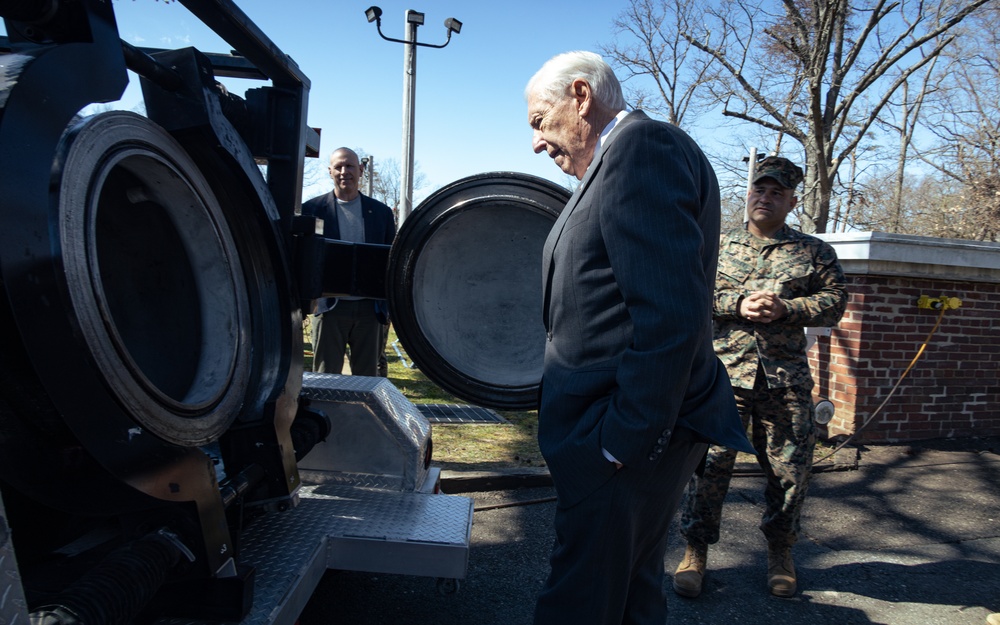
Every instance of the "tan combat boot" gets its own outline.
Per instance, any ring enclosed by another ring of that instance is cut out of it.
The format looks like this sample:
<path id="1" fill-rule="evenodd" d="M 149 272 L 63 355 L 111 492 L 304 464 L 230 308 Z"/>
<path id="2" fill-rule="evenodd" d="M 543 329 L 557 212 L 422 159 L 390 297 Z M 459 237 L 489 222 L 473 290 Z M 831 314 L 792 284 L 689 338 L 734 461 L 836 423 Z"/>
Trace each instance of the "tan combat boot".
<path id="1" fill-rule="evenodd" d="M 693 598 L 698 596 L 702 589 L 702 583 L 706 568 L 707 558 L 707 545 L 693 545 L 689 543 L 686 548 L 684 556 L 674 573 L 673 588 L 678 595 Z"/>
<path id="2" fill-rule="evenodd" d="M 986 621 L 987 625 L 1000 625 L 1000 613 L 995 613 L 988 615 Z"/>
<path id="3" fill-rule="evenodd" d="M 780 597 L 790 597 L 795 594 L 797 582 L 795 569 L 790 546 L 774 545 L 768 545 L 768 586 L 771 594 Z"/>

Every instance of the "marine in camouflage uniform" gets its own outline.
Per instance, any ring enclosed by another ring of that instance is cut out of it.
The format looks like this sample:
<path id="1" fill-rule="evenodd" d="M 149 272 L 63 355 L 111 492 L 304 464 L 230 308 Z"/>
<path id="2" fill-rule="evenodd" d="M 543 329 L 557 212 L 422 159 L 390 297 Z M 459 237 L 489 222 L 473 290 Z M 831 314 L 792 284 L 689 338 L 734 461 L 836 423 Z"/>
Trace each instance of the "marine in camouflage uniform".
<path id="1" fill-rule="evenodd" d="M 846 308 L 845 277 L 832 247 L 818 238 L 790 229 L 783 221 L 795 203 L 794 189 L 803 177 L 800 169 L 785 158 L 767 157 L 758 166 L 748 203 L 751 223 L 726 233 L 722 238 L 713 310 L 715 351 L 728 370 L 744 426 L 750 426 L 757 459 L 766 476 L 765 498 L 766 504 L 760 527 L 768 541 L 769 551 L 788 559 L 789 579 L 777 589 L 769 576 L 770 591 L 780 596 L 794 595 L 795 577 L 789 550 L 798 537 L 800 513 L 809 484 L 815 440 L 811 377 L 807 360 L 804 327 L 836 326 Z M 714 445 L 708 453 L 703 474 L 691 479 L 681 517 L 681 532 L 701 556 L 700 570 L 703 575 L 708 545 L 718 542 L 721 512 L 738 452 Z M 791 189 L 789 207 L 773 206 L 762 194 Z M 697 578 L 697 590 L 682 592 L 675 574 L 675 588 L 681 595 L 696 596 L 702 580 Z"/>

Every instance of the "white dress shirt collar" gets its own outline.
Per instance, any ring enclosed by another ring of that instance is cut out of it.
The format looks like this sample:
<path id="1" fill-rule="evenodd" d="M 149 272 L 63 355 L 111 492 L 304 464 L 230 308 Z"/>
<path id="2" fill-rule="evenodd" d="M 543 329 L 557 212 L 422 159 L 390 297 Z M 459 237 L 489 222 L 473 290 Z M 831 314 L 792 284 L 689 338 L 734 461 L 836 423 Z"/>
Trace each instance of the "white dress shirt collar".
<path id="1" fill-rule="evenodd" d="M 628 111 L 622 110 L 608 123 L 602 131 L 596 146 L 595 149 L 595 158 L 600 150 L 606 139 L 618 122 L 628 115 Z"/>

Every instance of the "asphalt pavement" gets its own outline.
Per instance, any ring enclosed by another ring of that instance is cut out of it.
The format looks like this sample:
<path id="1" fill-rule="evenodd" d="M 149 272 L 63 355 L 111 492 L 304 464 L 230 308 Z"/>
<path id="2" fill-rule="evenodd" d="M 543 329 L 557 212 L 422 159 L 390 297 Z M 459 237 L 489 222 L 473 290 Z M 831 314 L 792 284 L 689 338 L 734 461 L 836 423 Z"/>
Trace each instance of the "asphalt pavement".
<path id="1" fill-rule="evenodd" d="M 763 507 L 763 480 L 750 465 L 742 465 L 726 500 L 721 540 L 709 551 L 709 570 L 702 595 L 696 599 L 681 598 L 671 591 L 669 574 L 665 585 L 670 609 L 667 625 L 737 623 L 741 625 L 801 624 L 842 625 L 984 625 L 987 614 L 1000 610 L 1000 438 L 981 438 L 897 446 L 864 446 L 839 452 L 836 465 L 825 465 L 814 477 L 803 515 L 803 534 L 794 551 L 799 577 L 799 592 L 791 599 L 772 598 L 766 590 L 766 549 L 758 525 Z M 535 597 L 548 572 L 547 560 L 552 541 L 553 491 L 544 472 L 479 474 L 445 472 L 444 490 L 474 498 L 476 508 L 468 572 L 457 592 L 444 595 L 434 579 L 333 571 L 326 573 L 300 619 L 300 625 L 410 625 L 513 625 L 530 623 Z M 671 574 L 685 546 L 674 529 L 664 566 Z"/>

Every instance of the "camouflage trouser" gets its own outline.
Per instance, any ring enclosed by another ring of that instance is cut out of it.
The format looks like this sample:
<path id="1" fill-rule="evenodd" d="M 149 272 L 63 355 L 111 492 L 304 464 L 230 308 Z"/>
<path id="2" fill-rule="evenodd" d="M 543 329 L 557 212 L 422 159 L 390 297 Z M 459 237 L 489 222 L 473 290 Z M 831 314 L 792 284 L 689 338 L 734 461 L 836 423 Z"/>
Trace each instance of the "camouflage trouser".
<path id="1" fill-rule="evenodd" d="M 811 385 L 772 389 L 759 385 L 754 390 L 734 388 L 737 405 L 744 425 L 751 424 L 753 446 L 758 452 L 757 459 L 767 479 L 765 491 L 765 508 L 760 527 L 770 544 L 791 546 L 797 539 L 800 528 L 800 514 L 809 484 L 815 441 Z M 737 452 L 720 446 L 712 446 L 709 450 L 703 475 L 693 477 L 688 487 L 680 521 L 682 533 L 690 544 L 713 544 L 718 542 L 722 508 L 728 490 Z"/>

